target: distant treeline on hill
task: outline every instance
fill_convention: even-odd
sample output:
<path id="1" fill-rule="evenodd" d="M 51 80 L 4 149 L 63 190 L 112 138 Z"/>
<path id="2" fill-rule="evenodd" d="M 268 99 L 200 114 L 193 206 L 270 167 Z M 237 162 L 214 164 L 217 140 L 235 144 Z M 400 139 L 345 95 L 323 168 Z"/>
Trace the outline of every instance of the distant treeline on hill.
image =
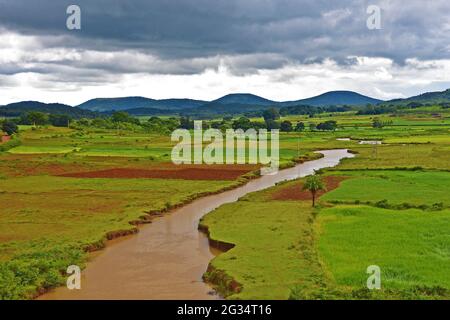
<path id="1" fill-rule="evenodd" d="M 24 101 L 10 104 L 5 106 L 0 106 L 0 116 L 5 117 L 18 117 L 26 113 L 33 112 L 40 112 L 48 114 L 59 115 L 64 115 L 68 116 L 72 118 L 92 118 L 97 117 L 101 114 L 89 110 L 85 110 L 77 107 L 72 107 L 68 105 L 56 103 L 52 103 L 48 104 L 40 102 L 34 101 Z"/>
<path id="2" fill-rule="evenodd" d="M 346 106 L 346 105 L 342 106 L 338 106 L 330 105 L 332 106 L 321 107 L 306 105 L 299 105 L 295 106 L 290 106 L 278 108 L 280 116 L 295 115 L 311 115 L 318 114 L 326 112 L 344 112 L 348 111 L 355 110 L 355 107 Z M 255 117 L 259 117 L 263 116 L 264 111 L 259 111 L 255 112 L 251 112 L 245 113 L 246 116 Z"/>
<path id="3" fill-rule="evenodd" d="M 367 114 L 372 115 L 398 112 L 407 109 L 411 109 L 429 106 L 439 106 L 445 108 L 450 107 L 450 89 L 442 92 L 431 92 L 405 99 L 399 99 L 388 101 L 383 101 L 365 97 L 353 92 L 339 91 L 327 93 L 314 98 L 295 101 L 278 102 L 269 100 L 250 94 L 231 94 L 210 102 L 187 99 L 176 99 L 156 100 L 140 97 L 94 99 L 75 107 L 63 104 L 55 103 L 48 104 L 35 101 L 26 101 L 14 103 L 0 107 L 0 117 L 18 117 L 31 112 L 40 112 L 50 115 L 63 115 L 74 119 L 87 118 L 100 118 L 110 116 L 117 111 L 125 111 L 132 116 L 182 116 L 200 119 L 208 119 L 226 116 L 234 116 L 261 117 L 266 110 L 273 108 L 277 110 L 281 116 L 292 115 L 311 115 L 329 112 L 340 112 L 353 111 L 362 115 Z"/>
<path id="4" fill-rule="evenodd" d="M 66 115 L 50 115 L 40 112 L 32 112 L 23 114 L 19 117 L 0 120 L 0 125 L 2 125 L 4 131 L 18 132 L 18 125 L 31 125 L 35 127 L 42 126 L 51 125 L 59 127 L 68 127 L 82 131 L 95 128 L 100 129 L 125 130 L 139 132 L 149 132 L 163 134 L 169 134 L 174 130 L 178 128 L 187 129 L 194 129 L 194 120 L 188 116 L 174 117 L 167 117 L 161 118 L 154 115 L 147 120 L 134 117 L 123 111 L 114 112 L 111 116 L 96 117 L 91 119 L 85 118 L 77 119 L 73 119 Z M 265 129 L 269 130 L 278 129 L 283 132 L 302 131 L 308 128 L 311 131 L 317 130 L 324 131 L 332 131 L 337 129 L 337 122 L 333 120 L 328 120 L 318 124 L 309 123 L 307 127 L 302 121 L 294 123 L 288 120 L 282 120 L 278 110 L 274 108 L 269 108 L 263 112 L 262 116 L 265 121 L 254 121 L 244 116 L 237 117 L 225 116 L 220 120 L 203 121 L 203 127 L 205 130 L 211 128 L 218 129 L 224 132 L 228 129 L 241 129 L 245 131 L 249 129 Z"/>
<path id="5" fill-rule="evenodd" d="M 263 117 L 268 110 L 275 110 L 280 116 L 299 115 L 308 115 L 311 117 L 318 114 L 327 113 L 335 113 L 353 111 L 358 115 L 375 115 L 393 113 L 397 113 L 406 110 L 429 106 L 438 106 L 444 108 L 450 108 L 450 102 L 445 102 L 437 104 L 426 104 L 413 102 L 404 105 L 398 104 L 392 104 L 370 105 L 360 107 L 356 106 L 336 106 L 320 107 L 304 105 L 281 107 L 266 107 L 262 110 L 226 112 L 222 113 L 206 112 L 201 113 L 197 112 L 189 112 L 190 110 L 177 111 L 171 110 L 150 109 L 150 114 L 146 108 L 133 109 L 122 111 L 95 112 L 74 107 L 58 104 L 42 104 L 40 103 L 17 106 L 9 105 L 4 107 L 0 107 L 0 117 L 17 118 L 15 121 L 19 124 L 33 124 L 37 123 L 46 124 L 51 124 L 57 126 L 66 126 L 69 121 L 80 119 L 107 119 L 118 113 L 124 112 L 131 117 L 144 115 L 157 116 L 168 116 L 181 117 L 195 119 L 214 119 L 220 117 L 230 117 L 243 116 L 247 118 Z"/>
<path id="6" fill-rule="evenodd" d="M 133 117 L 124 111 L 114 112 L 111 117 L 104 118 L 86 119 L 81 119 L 73 122 L 70 126 L 77 129 L 92 128 L 114 129 L 127 130 L 142 130 L 147 132 L 168 133 L 172 132 L 175 128 L 190 129 L 194 129 L 194 120 L 188 116 L 161 118 L 153 116 L 147 120 L 142 120 Z M 204 121 L 202 124 L 205 130 L 211 128 L 218 129 L 224 132 L 228 129 L 240 129 L 244 130 L 253 129 L 269 129 L 267 130 L 278 129 L 283 132 L 302 131 L 306 129 L 306 124 L 302 122 L 298 122 L 294 125 L 291 121 L 280 119 L 280 115 L 278 109 L 271 108 L 264 111 L 262 115 L 264 121 L 253 121 L 244 116 L 238 118 L 234 118 L 230 116 L 225 116 L 220 120 Z M 337 123 L 333 120 L 329 120 L 322 123 L 317 124 L 308 124 L 309 130 L 319 130 L 324 131 L 337 129 Z"/>
<path id="7" fill-rule="evenodd" d="M 392 113 L 398 112 L 402 110 L 411 109 L 415 109 L 423 107 L 432 106 L 438 106 L 446 109 L 450 107 L 450 102 L 432 103 L 427 103 L 411 102 L 406 104 L 390 104 L 372 105 L 368 105 L 359 109 L 357 113 L 359 115 L 372 115 Z"/>

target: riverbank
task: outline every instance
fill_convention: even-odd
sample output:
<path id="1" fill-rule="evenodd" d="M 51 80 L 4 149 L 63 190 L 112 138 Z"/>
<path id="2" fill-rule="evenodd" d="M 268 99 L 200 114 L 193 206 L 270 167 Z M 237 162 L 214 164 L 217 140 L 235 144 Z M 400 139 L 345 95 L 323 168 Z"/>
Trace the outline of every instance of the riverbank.
<path id="1" fill-rule="evenodd" d="M 218 298 L 211 292 L 211 288 L 202 281 L 202 275 L 206 271 L 209 261 L 215 256 L 210 247 L 206 236 L 198 231 L 198 221 L 205 214 L 225 203 L 233 202 L 247 193 L 267 188 L 283 180 L 295 179 L 300 174 L 308 174 L 321 167 L 336 165 L 343 156 L 349 156 L 345 150 L 323 151 L 325 158 L 304 163 L 292 168 L 279 171 L 277 175 L 265 176 L 251 180 L 247 183 L 237 188 L 214 195 L 205 197 L 172 211 L 142 228 L 140 232 L 133 236 L 112 246 L 107 246 L 103 252 L 87 266 L 83 275 L 83 288 L 74 292 L 61 287 L 41 298 L 45 299 L 205 299 Z"/>
<path id="2" fill-rule="evenodd" d="M 312 286 L 312 282 L 325 283 L 325 277 L 321 268 L 314 246 L 313 231 L 314 211 L 309 200 L 302 200 L 282 201 L 273 199 L 273 195 L 281 188 L 292 183 L 287 182 L 271 188 L 247 195 L 235 203 L 225 205 L 208 214 L 201 220 L 200 229 L 205 231 L 210 241 L 210 245 L 222 249 L 222 253 L 210 262 L 204 276 L 205 281 L 209 283 L 223 296 L 229 299 L 289 299 L 290 290 L 297 285 Z"/>
<path id="3" fill-rule="evenodd" d="M 212 191 L 207 191 L 196 193 L 189 195 L 179 202 L 174 203 L 166 202 L 162 208 L 145 211 L 140 215 L 133 219 L 128 221 L 129 227 L 108 231 L 100 239 L 87 244 L 82 245 L 82 250 L 90 255 L 74 264 L 80 265 L 84 269 L 93 259 L 92 253 L 98 256 L 98 252 L 106 248 L 115 241 L 121 238 L 134 235 L 140 232 L 141 228 L 145 225 L 153 223 L 157 219 L 197 200 L 205 197 L 217 194 L 234 189 L 245 184 L 249 181 L 258 177 L 256 170 L 255 172 L 249 172 L 230 184 Z M 39 298 L 57 288 L 59 286 L 53 286 L 51 287 L 38 287 L 32 297 L 34 299 Z"/>
<path id="4" fill-rule="evenodd" d="M 3 203 L 7 203 L 0 218 L 0 232 L 2 236 L 0 259 L 0 276 L 1 280 L 0 299 L 29 299 L 65 283 L 65 271 L 69 265 L 77 265 L 83 268 L 90 258 L 90 253 L 104 248 L 109 240 L 136 233 L 142 223 L 149 223 L 156 217 L 158 212 L 164 212 L 183 203 L 191 202 L 204 195 L 222 191 L 248 181 L 199 181 L 138 179 L 82 179 L 41 176 L 31 177 L 4 177 L 0 179 L 0 198 Z"/>

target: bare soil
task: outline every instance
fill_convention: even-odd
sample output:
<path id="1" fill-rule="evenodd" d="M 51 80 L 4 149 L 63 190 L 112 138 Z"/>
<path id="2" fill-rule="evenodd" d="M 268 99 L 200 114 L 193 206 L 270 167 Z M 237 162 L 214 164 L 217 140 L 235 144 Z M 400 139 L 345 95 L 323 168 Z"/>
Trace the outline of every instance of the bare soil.
<path id="1" fill-rule="evenodd" d="M 10 141 L 11 137 L 7 135 L 3 135 L 5 136 L 1 136 L 0 143 L 5 143 L 9 141 Z"/>
<path id="2" fill-rule="evenodd" d="M 272 200 L 311 200 L 312 196 L 310 192 L 302 189 L 304 183 L 296 182 L 279 190 L 272 195 Z M 326 187 L 327 191 L 319 191 L 317 194 L 318 198 L 325 193 L 333 190 L 337 188 L 342 181 L 349 177 L 327 176 L 324 180 Z"/>

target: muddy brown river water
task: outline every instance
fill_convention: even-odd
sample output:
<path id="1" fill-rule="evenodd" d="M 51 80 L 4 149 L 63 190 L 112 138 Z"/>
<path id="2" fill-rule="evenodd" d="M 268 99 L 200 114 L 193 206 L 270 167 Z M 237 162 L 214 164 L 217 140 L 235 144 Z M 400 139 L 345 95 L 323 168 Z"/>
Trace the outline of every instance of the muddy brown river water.
<path id="1" fill-rule="evenodd" d="M 291 180 L 311 174 L 317 169 L 336 166 L 341 159 L 354 156 L 345 149 L 318 151 L 325 156 L 320 159 L 307 162 L 288 169 L 282 170 L 276 174 L 262 177 L 251 181 L 245 185 L 229 191 L 199 199 L 160 218 L 155 219 L 151 224 L 143 226 L 138 234 L 114 241 L 92 259 L 82 273 L 81 290 L 69 290 L 65 287 L 58 288 L 39 297 L 46 300 L 61 299 L 202 299 L 219 299 L 211 287 L 202 281 L 202 275 L 206 271 L 209 261 L 219 253 L 210 248 L 207 237 L 198 230 L 199 219 L 221 205 L 236 201 L 247 193 L 265 189 L 285 180 Z"/>

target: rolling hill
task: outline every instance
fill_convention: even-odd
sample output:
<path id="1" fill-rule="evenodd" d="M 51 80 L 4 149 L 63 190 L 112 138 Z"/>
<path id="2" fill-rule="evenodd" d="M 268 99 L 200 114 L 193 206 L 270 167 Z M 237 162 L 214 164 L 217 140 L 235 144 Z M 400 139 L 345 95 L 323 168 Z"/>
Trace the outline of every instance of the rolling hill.
<path id="1" fill-rule="evenodd" d="M 265 110 L 270 107 L 282 108 L 289 107 L 301 106 L 302 109 L 309 106 L 310 108 L 317 107 L 323 107 L 344 105 L 351 106 L 360 106 L 368 104 L 376 104 L 383 101 L 349 91 L 331 91 L 315 97 L 293 101 L 280 102 L 266 99 L 252 94 L 238 93 L 240 94 L 229 94 L 197 108 L 195 114 L 212 114 L 210 113 L 225 114 L 245 113 Z"/>
<path id="2" fill-rule="evenodd" d="M 36 101 L 22 101 L 20 102 L 12 103 L 4 106 L 0 106 L 0 116 L 9 117 L 15 117 L 19 116 L 24 113 L 29 112 L 42 112 L 52 114 L 67 115 L 74 118 L 92 118 L 98 116 L 98 113 L 88 110 L 84 110 L 80 108 L 74 107 L 68 105 L 56 103 L 52 103 L 48 104 Z"/>
<path id="3" fill-rule="evenodd" d="M 188 112 L 193 112 L 196 108 L 199 113 L 235 113 L 241 111 L 253 111 L 262 110 L 268 107 L 279 107 L 301 105 L 321 106 L 338 105 L 366 105 L 367 103 L 374 104 L 381 102 L 381 100 L 374 99 L 351 91 L 331 91 L 315 97 L 293 101 L 280 102 L 267 99 L 253 94 L 245 93 L 237 93 L 229 94 L 212 101 L 206 101 L 190 99 L 164 99 L 158 100 L 142 97 L 102 98 L 91 99 L 77 106 L 80 108 L 93 111 L 104 112 L 124 110 L 133 110 L 133 112 L 145 113 L 145 108 L 153 109 L 168 110 Z M 156 110 L 148 110 L 148 114 L 154 114 Z"/>
<path id="4" fill-rule="evenodd" d="M 425 103 L 449 103 L 450 101 L 450 89 L 446 89 L 448 90 L 432 92 L 428 92 L 415 96 L 410 97 L 405 99 L 396 99 L 388 101 L 385 102 L 387 103 L 392 103 L 396 104 L 400 103 L 403 104 L 412 102 Z"/>
<path id="5" fill-rule="evenodd" d="M 212 101 L 208 104 L 220 104 L 224 105 L 231 104 L 250 105 L 254 105 L 269 106 L 278 104 L 280 102 L 277 102 L 263 98 L 259 96 L 247 93 L 238 93 L 234 94 L 229 94 L 222 97 L 218 99 Z"/>
<path id="6" fill-rule="evenodd" d="M 138 108 L 134 108 L 130 109 L 122 110 L 133 116 L 153 116 L 172 115 L 176 115 L 183 112 L 178 112 L 181 110 L 172 110 L 162 109 L 147 107 L 142 107 Z M 109 110 L 111 111 L 106 111 L 102 112 L 102 114 L 111 115 L 116 111 L 112 110 Z M 190 109 L 185 109 L 188 110 L 192 110 Z"/>
<path id="7" fill-rule="evenodd" d="M 115 111 L 142 108 L 147 108 L 167 110 L 176 110 L 189 109 L 201 106 L 207 102 L 204 101 L 189 99 L 163 99 L 159 100 L 142 97 L 123 97 L 119 98 L 97 98 L 89 100 L 77 106 L 79 108 L 93 111 L 104 112 L 115 110 Z"/>
<path id="8" fill-rule="evenodd" d="M 63 104 L 55 103 L 48 104 L 35 101 L 25 101 L 14 103 L 4 106 L 0 106 L 0 116 L 8 116 L 13 117 L 29 111 L 37 111 L 55 114 L 65 114 L 76 118 L 97 116 L 101 113 L 110 114 L 114 111 L 126 111 L 133 115 L 175 115 L 208 116 L 216 114 L 239 114 L 259 112 L 270 107 L 282 108 L 287 112 L 305 112 L 305 108 L 316 108 L 321 107 L 325 108 L 342 107 L 363 107 L 368 104 L 375 105 L 397 104 L 406 105 L 412 102 L 425 103 L 450 103 L 450 89 L 438 92 L 430 92 L 404 99 L 398 99 L 387 101 L 376 99 L 350 91 L 330 91 L 317 96 L 299 100 L 278 102 L 248 93 L 241 93 L 229 94 L 212 101 L 206 101 L 190 99 L 163 99 L 157 100 L 144 97 L 98 98 L 89 100 L 75 107 Z"/>
<path id="9" fill-rule="evenodd" d="M 284 102 L 280 103 L 284 106 L 301 105 L 321 106 L 340 105 L 346 105 L 350 106 L 372 104 L 377 104 L 383 101 L 366 96 L 360 94 L 352 91 L 330 91 L 314 97 L 293 101 Z"/>

